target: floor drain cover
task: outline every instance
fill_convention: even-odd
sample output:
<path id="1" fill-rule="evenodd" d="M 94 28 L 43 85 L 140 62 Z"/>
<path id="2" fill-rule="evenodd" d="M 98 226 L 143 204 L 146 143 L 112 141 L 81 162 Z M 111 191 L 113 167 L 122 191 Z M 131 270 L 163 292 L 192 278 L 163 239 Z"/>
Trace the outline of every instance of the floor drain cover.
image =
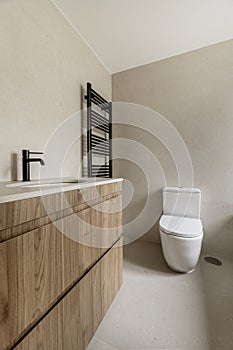
<path id="1" fill-rule="evenodd" d="M 222 263 L 219 259 L 212 257 L 205 257 L 204 260 L 209 263 L 213 264 L 217 266 L 221 266 L 222 264 Z"/>

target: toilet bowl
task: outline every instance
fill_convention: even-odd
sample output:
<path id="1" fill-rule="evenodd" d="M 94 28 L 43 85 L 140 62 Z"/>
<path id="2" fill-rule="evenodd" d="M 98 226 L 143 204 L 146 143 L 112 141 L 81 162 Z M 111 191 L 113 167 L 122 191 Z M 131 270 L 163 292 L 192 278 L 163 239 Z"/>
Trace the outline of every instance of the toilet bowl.
<path id="1" fill-rule="evenodd" d="M 203 230 L 202 223 L 200 219 L 200 213 L 201 193 L 199 189 L 193 188 L 185 188 L 167 187 L 163 189 L 163 214 L 160 219 L 159 226 L 162 249 L 164 257 L 169 267 L 174 270 L 180 272 L 190 272 L 194 270 L 198 262 L 201 251 L 203 236 Z"/>

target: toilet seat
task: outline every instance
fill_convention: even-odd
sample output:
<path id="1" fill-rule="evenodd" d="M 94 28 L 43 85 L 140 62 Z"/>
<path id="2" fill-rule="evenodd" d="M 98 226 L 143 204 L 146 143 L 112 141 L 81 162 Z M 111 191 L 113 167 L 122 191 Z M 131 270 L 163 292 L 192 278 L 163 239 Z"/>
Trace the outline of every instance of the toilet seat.
<path id="1" fill-rule="evenodd" d="M 202 223 L 200 219 L 196 219 L 184 217 L 176 216 L 162 215 L 162 216 L 159 223 L 161 231 L 162 231 L 167 234 L 185 238 L 190 238 L 197 237 L 203 234 L 203 230 Z"/>

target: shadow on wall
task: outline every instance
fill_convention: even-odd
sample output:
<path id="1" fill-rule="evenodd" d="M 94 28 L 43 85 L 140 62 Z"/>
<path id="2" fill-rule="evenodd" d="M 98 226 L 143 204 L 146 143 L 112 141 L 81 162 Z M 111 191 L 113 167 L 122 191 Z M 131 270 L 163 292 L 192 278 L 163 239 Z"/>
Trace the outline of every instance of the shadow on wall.
<path id="1" fill-rule="evenodd" d="M 123 213 L 124 224 L 137 217 L 142 211 L 149 196 L 152 198 L 151 208 L 150 210 L 144 219 L 145 223 L 153 217 L 152 227 L 141 232 L 141 236 L 143 240 L 158 243 L 160 242 L 159 233 L 159 219 L 162 213 L 162 188 L 165 186 L 178 186 L 178 178 L 177 169 L 171 156 L 167 149 L 159 140 L 149 133 L 132 125 L 126 125 L 116 124 L 114 127 L 114 137 L 122 142 L 121 140 L 132 140 L 141 145 L 142 147 L 141 152 L 136 153 L 136 162 L 134 163 L 131 158 L 119 159 L 114 159 L 114 177 L 122 177 L 132 184 L 134 195 L 132 200 L 134 203 L 130 203 Z M 140 166 L 144 159 L 146 159 L 144 169 Z M 154 166 L 155 170 L 152 167 L 153 161 L 155 162 Z M 124 190 L 123 202 L 126 191 Z"/>
<path id="2" fill-rule="evenodd" d="M 124 261 L 131 263 L 133 269 L 138 266 L 154 271 L 158 271 L 164 273 L 175 274 L 175 272 L 170 269 L 167 265 L 164 259 L 162 251 L 161 245 L 153 243 L 151 244 L 139 240 L 131 244 L 126 245 L 124 249 Z"/>
<path id="3" fill-rule="evenodd" d="M 12 181 L 16 181 L 19 180 L 19 176 L 18 161 L 18 154 L 16 153 L 11 153 L 11 179 Z"/>
<path id="4" fill-rule="evenodd" d="M 149 242 L 160 243 L 161 241 L 160 242 L 159 225 L 159 219 L 153 226 L 146 234 L 141 237 L 141 240 L 147 241 Z M 162 211 L 161 214 L 162 216 Z"/>
<path id="5" fill-rule="evenodd" d="M 216 210 L 209 212 L 209 218 L 204 213 L 203 218 L 203 227 L 208 229 L 207 233 L 204 230 L 204 240 L 202 250 L 205 254 L 221 256 L 222 257 L 227 257 L 231 259 L 233 258 L 233 250 L 231 242 L 233 235 L 233 219 L 232 215 L 228 216 L 224 218 L 223 217 L 222 213 L 226 210 L 223 205 L 223 211 L 218 214 Z M 205 203 L 201 206 L 205 209 Z M 226 247 L 226 242 L 229 242 L 227 246 Z M 222 215 L 222 219 L 220 219 L 220 215 Z M 211 236 L 208 232 L 211 231 Z M 227 210 L 231 210 L 228 207 Z"/>
<path id="6" fill-rule="evenodd" d="M 162 205 L 161 190 L 151 192 L 146 199 L 136 195 L 133 196 L 130 202 L 123 210 L 123 233 L 124 237 L 130 237 L 130 241 L 132 242 L 139 239 L 156 243 L 160 243 L 159 230 L 159 220 L 162 213 Z M 148 200 L 149 204 L 147 207 L 146 201 Z M 124 195 L 123 196 L 123 204 L 124 202 Z M 123 191 L 124 194 L 126 193 Z"/>
<path id="7" fill-rule="evenodd" d="M 153 180 L 153 184 L 148 183 L 147 174 L 140 166 L 126 159 L 114 159 L 114 175 L 117 177 L 123 177 L 125 181 L 123 183 L 123 228 L 124 236 L 126 236 L 132 241 L 140 238 L 146 234 L 149 229 L 149 239 L 147 234 L 145 239 L 147 239 L 155 242 L 159 242 L 158 227 L 157 223 L 162 213 L 162 189 L 164 185 L 163 181 L 155 176 Z"/>

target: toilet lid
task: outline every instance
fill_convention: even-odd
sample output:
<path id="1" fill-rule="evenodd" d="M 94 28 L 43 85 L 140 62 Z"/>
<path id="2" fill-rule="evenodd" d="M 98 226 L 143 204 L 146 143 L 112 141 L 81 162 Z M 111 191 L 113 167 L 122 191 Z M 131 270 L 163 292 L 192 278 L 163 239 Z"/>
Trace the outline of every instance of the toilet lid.
<path id="1" fill-rule="evenodd" d="M 202 234 L 203 230 L 202 224 L 201 220 L 197 219 L 174 216 L 163 215 L 160 220 L 160 227 L 162 231 L 169 234 L 187 238 L 196 237 Z"/>

